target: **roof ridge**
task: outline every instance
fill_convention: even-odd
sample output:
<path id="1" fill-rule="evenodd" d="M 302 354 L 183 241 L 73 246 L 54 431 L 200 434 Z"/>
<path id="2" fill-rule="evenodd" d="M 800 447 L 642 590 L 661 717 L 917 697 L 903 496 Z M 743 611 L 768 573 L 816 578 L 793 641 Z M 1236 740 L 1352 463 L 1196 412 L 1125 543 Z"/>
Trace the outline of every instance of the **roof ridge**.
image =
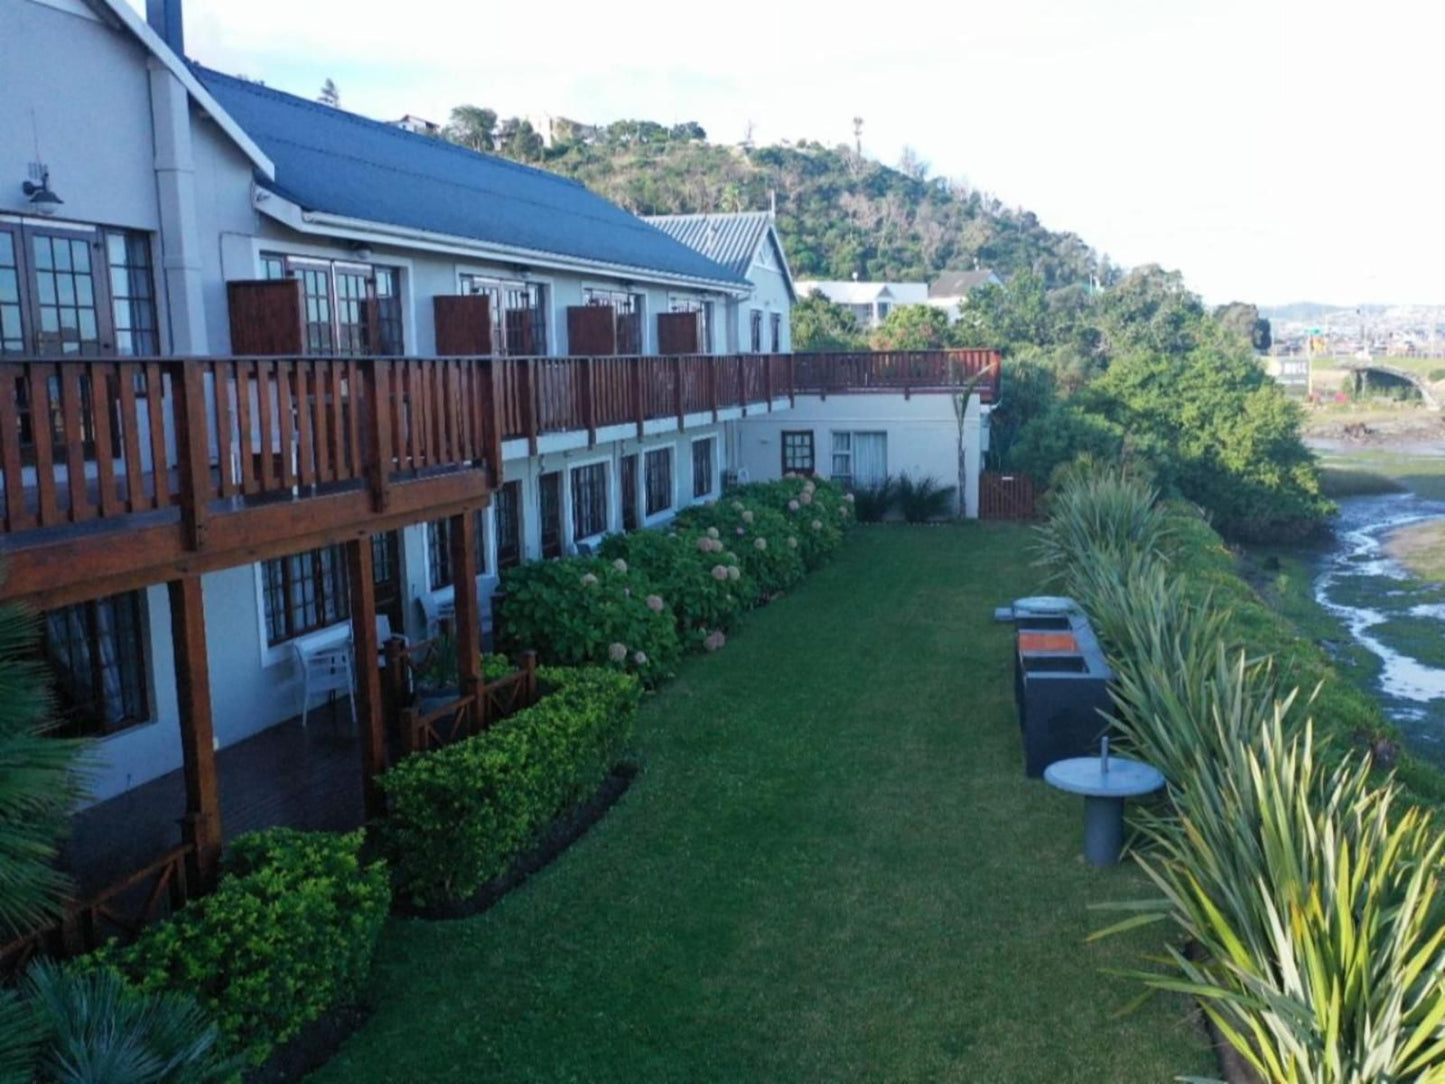
<path id="1" fill-rule="evenodd" d="M 474 150 L 454 143 L 444 138 L 415 133 L 391 123 L 374 119 L 348 110 L 318 102 L 270 86 L 264 83 L 217 71 L 188 59 L 188 64 L 205 78 L 218 77 L 256 93 L 292 102 L 327 116 L 360 126 L 376 128 L 393 137 L 405 140 L 420 141 L 426 145 L 448 153 L 484 158 L 491 163 L 531 175 L 541 176 L 558 183 L 580 188 L 586 188 L 579 181 L 561 174 L 512 160 L 502 156 Z"/>

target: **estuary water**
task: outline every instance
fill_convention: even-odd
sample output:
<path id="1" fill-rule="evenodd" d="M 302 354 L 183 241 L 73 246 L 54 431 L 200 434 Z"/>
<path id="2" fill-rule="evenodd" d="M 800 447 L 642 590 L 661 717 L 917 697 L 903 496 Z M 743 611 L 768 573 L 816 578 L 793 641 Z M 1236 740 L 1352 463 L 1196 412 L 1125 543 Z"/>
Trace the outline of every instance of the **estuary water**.
<path id="1" fill-rule="evenodd" d="M 1411 749 L 1422 757 L 1445 766 L 1445 585 L 1423 583 L 1386 552 L 1385 542 L 1393 530 L 1413 523 L 1445 518 L 1445 501 L 1428 500 L 1411 493 L 1341 499 L 1334 543 L 1322 554 L 1314 586 L 1315 599 L 1343 621 L 1355 641 L 1378 659 L 1380 664 L 1376 693 L 1387 714 L 1401 728 Z"/>

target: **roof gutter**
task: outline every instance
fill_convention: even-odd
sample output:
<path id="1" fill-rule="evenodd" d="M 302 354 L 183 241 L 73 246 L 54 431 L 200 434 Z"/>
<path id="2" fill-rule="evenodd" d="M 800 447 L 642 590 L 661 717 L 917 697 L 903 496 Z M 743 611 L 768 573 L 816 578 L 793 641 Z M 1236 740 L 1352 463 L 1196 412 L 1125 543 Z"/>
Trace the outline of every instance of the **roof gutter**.
<path id="1" fill-rule="evenodd" d="M 253 185 L 252 204 L 258 211 L 300 233 L 381 244 L 390 244 L 418 250 L 514 263 L 525 263 L 542 268 L 641 280 L 656 284 L 709 290 L 735 297 L 746 297 L 752 292 L 749 285 L 662 272 L 649 268 L 569 257 L 555 253 L 479 241 L 475 239 L 303 209 L 298 204 L 260 185 Z"/>

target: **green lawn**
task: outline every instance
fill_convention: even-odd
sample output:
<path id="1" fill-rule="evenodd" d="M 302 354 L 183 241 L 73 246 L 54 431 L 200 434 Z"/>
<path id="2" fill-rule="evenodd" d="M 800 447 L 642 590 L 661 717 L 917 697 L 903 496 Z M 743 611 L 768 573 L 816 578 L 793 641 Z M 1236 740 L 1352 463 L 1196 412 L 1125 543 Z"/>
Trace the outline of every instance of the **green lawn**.
<path id="1" fill-rule="evenodd" d="M 392 921 L 379 956 L 375 1016 L 315 1081 L 782 1081 L 1155 1082 L 1214 1069 L 1187 1003 L 1165 997 L 1116 1019 L 1140 988 L 1100 969 L 1135 965 L 1158 946 L 1158 932 L 1085 945 L 1086 933 L 1109 920 L 1084 909 L 1088 903 L 1144 895 L 1143 878 L 1132 865 L 1094 872 L 1079 858 L 1080 803 L 1024 776 L 1011 696 L 1008 629 L 991 623 L 992 606 L 1039 588 L 1021 527 L 862 528 L 835 562 L 788 597 L 757 613 L 720 654 L 695 658 L 642 711 L 638 750 L 645 769 L 619 806 L 552 866 L 488 913 L 462 922 Z"/>

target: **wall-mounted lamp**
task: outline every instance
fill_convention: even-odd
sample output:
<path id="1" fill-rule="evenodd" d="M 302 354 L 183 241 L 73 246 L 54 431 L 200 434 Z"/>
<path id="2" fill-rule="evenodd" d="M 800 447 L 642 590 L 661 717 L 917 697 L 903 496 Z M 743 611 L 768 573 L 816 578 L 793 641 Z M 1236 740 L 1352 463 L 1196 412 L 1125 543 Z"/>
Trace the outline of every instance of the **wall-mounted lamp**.
<path id="1" fill-rule="evenodd" d="M 39 183 L 29 180 L 22 182 L 22 191 L 28 197 L 32 209 L 42 215 L 53 215 L 63 202 L 49 186 L 49 168 L 41 168 Z"/>
<path id="2" fill-rule="evenodd" d="M 372 258 L 373 251 L 370 245 L 364 241 L 354 241 L 351 245 L 352 254 L 359 260 L 368 261 Z"/>

